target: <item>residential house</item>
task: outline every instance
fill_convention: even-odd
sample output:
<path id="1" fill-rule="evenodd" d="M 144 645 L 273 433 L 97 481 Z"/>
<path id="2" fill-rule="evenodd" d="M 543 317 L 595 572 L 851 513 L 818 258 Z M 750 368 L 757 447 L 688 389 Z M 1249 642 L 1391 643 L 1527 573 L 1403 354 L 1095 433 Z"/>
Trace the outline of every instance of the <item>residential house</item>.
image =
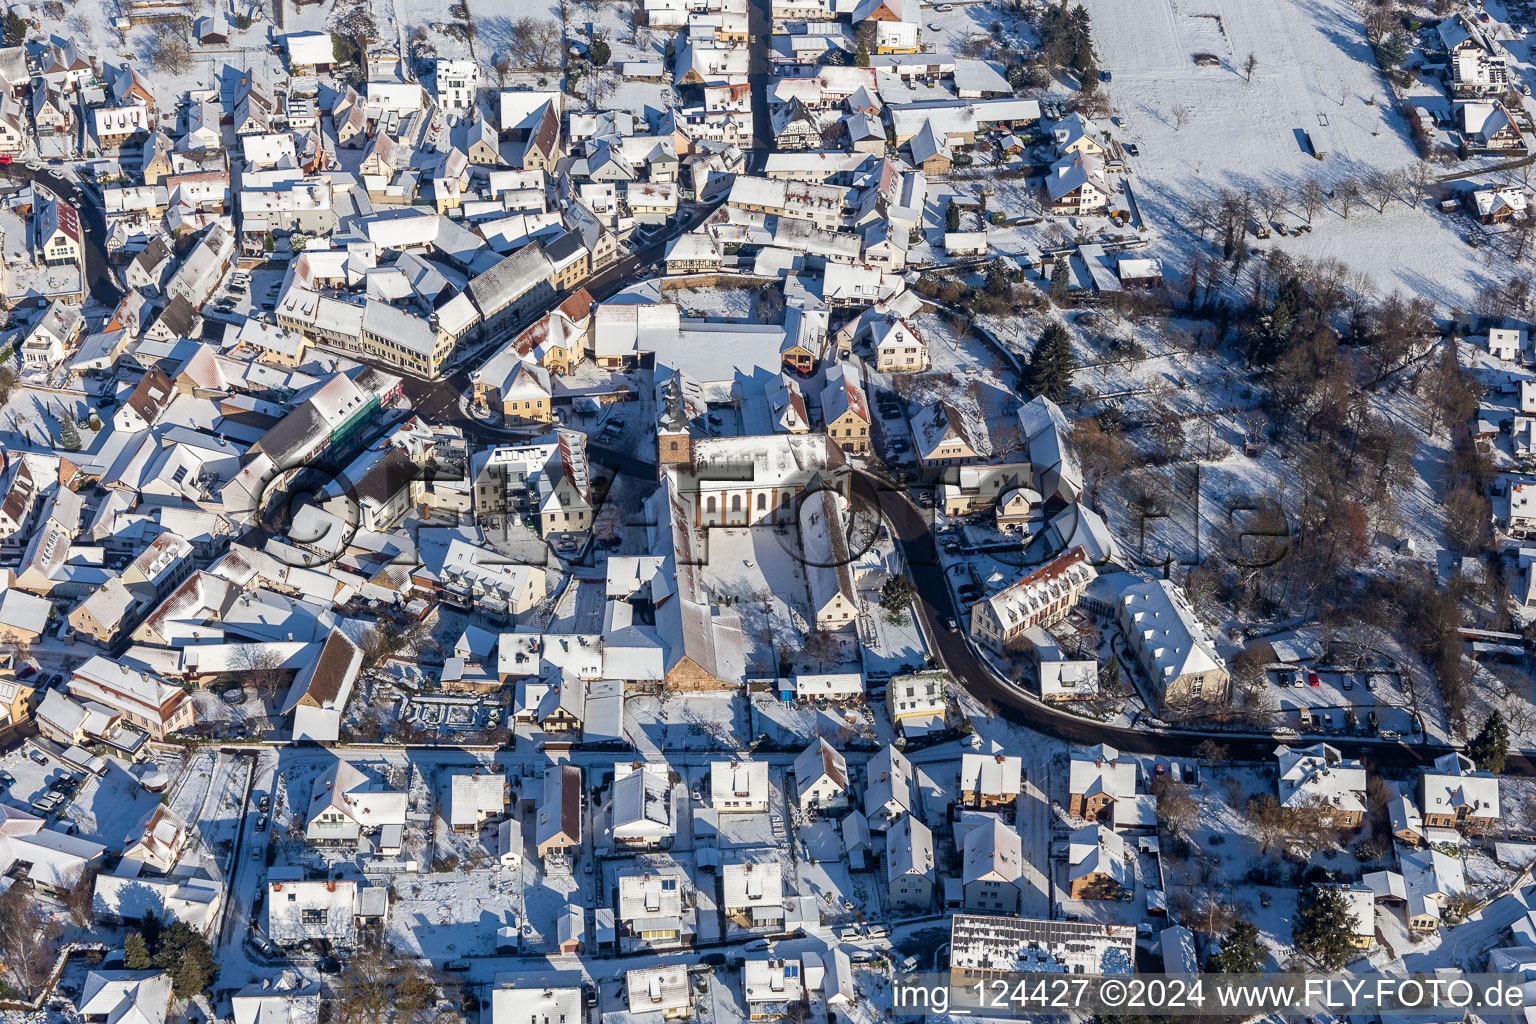
<path id="1" fill-rule="evenodd" d="M 802 812 L 814 810 L 827 811 L 846 809 L 849 803 L 848 787 L 849 779 L 846 758 L 824 738 L 819 738 L 795 758 L 794 767 L 797 788 L 795 797 Z"/>
<path id="2" fill-rule="evenodd" d="M 1046 189 L 1052 212 L 1061 215 L 1079 216 L 1104 211 L 1108 205 L 1112 192 L 1105 177 L 1103 163 L 1092 155 L 1072 154 L 1053 164 L 1046 179 Z"/>
<path id="3" fill-rule="evenodd" d="M 626 937 L 649 946 L 664 946 L 690 942 L 693 935 L 693 909 L 685 903 L 684 893 L 690 888 L 686 873 L 674 867 L 657 871 L 647 870 L 642 874 L 628 873 L 619 875 L 618 884 L 617 923 Z"/>
<path id="4" fill-rule="evenodd" d="M 326 942 L 331 948 L 349 949 L 358 944 L 365 892 L 370 888 L 354 879 L 304 879 L 300 868 L 271 868 L 269 872 L 262 912 L 262 928 L 266 937 L 281 948 L 296 948 L 308 943 Z"/>
<path id="5" fill-rule="evenodd" d="M 1282 807 L 1292 812 L 1318 811 L 1324 822 L 1335 828 L 1355 828 L 1363 821 L 1365 813 L 1366 772 L 1360 761 L 1343 759 L 1338 749 L 1323 743 L 1309 747 L 1293 749 L 1283 744 L 1276 748 L 1278 797 Z"/>
<path id="6" fill-rule="evenodd" d="M 941 672 L 921 672 L 892 677 L 886 685 L 886 706 L 892 722 L 906 736 L 916 736 L 944 728 L 948 706 L 946 688 L 947 676 Z"/>
<path id="7" fill-rule="evenodd" d="M 1124 838 L 1111 828 L 1095 824 L 1073 831 L 1069 844 L 1069 890 L 1072 899 L 1118 899 L 1133 888 L 1131 854 Z"/>
<path id="8" fill-rule="evenodd" d="M 839 362 L 829 366 L 826 375 L 826 385 L 822 393 L 822 407 L 824 428 L 831 439 L 846 451 L 863 454 L 869 452 L 869 431 L 872 421 L 866 397 L 855 372 L 848 363 Z"/>
<path id="9" fill-rule="evenodd" d="M 572 848 L 579 848 L 582 841 L 582 773 L 580 767 L 570 764 L 552 765 L 545 773 L 542 794 L 537 806 L 536 853 L 547 862 L 565 862 Z"/>
<path id="10" fill-rule="evenodd" d="M 743 964 L 743 982 L 742 989 L 747 1011 L 747 1019 L 751 1021 L 767 1021 L 785 1018 L 805 1003 L 806 991 L 802 971 L 803 965 L 800 959 L 752 957 Z"/>
<path id="11" fill-rule="evenodd" d="M 98 654 L 76 668 L 65 685 L 69 695 L 77 700 L 97 703 L 156 740 L 163 740 L 170 734 L 190 728 L 196 721 L 193 702 L 185 691 L 149 673 L 139 672 Z"/>
<path id="12" fill-rule="evenodd" d="M 1112 820 L 1114 809 L 1118 802 L 1129 800 L 1135 796 L 1137 768 L 1133 760 L 1121 758 L 1117 749 L 1104 744 L 1085 749 L 1076 749 L 1072 752 L 1069 770 L 1069 811 L 1075 816 L 1091 820 L 1104 820 L 1108 811 Z"/>
<path id="13" fill-rule="evenodd" d="M 456 832 L 476 833 L 487 820 L 499 817 L 506 812 L 508 787 L 505 773 L 477 768 L 472 773 L 456 772 L 451 775 L 448 816 L 450 828 Z"/>
<path id="14" fill-rule="evenodd" d="M 929 356 L 926 341 L 903 319 L 892 316 L 878 319 L 871 324 L 871 344 L 875 359 L 875 370 L 885 373 L 922 371 L 929 367 Z"/>
<path id="15" fill-rule="evenodd" d="M 975 425 L 971 424 L 946 400 L 939 400 L 916 414 L 911 421 L 917 457 L 924 467 L 930 469 L 968 464 L 982 459 L 973 432 Z"/>
<path id="16" fill-rule="evenodd" d="M 677 964 L 670 966 L 632 970 L 625 973 L 626 999 L 629 1014 L 644 1022 L 656 1019 L 670 1021 L 690 1018 L 693 1013 L 693 1000 L 694 986 L 686 964 Z"/>
<path id="17" fill-rule="evenodd" d="M 1083 548 L 1079 547 L 1066 552 L 1007 587 L 972 605 L 970 631 L 974 638 L 1000 654 L 1017 646 L 1030 629 L 1052 625 L 1074 608 L 1084 592 L 1099 575 Z"/>
<path id="18" fill-rule="evenodd" d="M 1019 911 L 1025 884 L 1023 871 L 1022 842 L 1019 833 L 994 815 L 964 832 L 962 855 L 963 907 L 968 910 L 1015 914 Z"/>
<path id="19" fill-rule="evenodd" d="M 306 814 L 306 839 L 313 843 L 355 843 L 361 834 L 392 828 L 404 828 L 409 794 L 387 789 L 352 764 L 339 758 L 329 764 L 313 784 Z"/>
<path id="20" fill-rule="evenodd" d="M 1525 144 L 1519 127 L 1506 107 L 1500 101 L 1463 103 L 1458 110 L 1462 132 L 1469 148 L 1481 151 L 1524 151 Z"/>
<path id="21" fill-rule="evenodd" d="M 933 836 L 927 826 L 910 814 L 905 814 L 896 820 L 887 833 L 887 888 L 891 907 L 921 911 L 931 907 L 936 879 Z"/>
<path id="22" fill-rule="evenodd" d="M 960 792 L 960 802 L 963 807 L 990 810 L 1013 806 L 1021 791 L 1023 772 L 1022 758 L 1011 755 L 967 752 L 962 754 Z"/>
<path id="23" fill-rule="evenodd" d="M 888 743 L 866 763 L 866 785 L 863 808 L 869 830 L 873 832 L 884 832 L 896 821 L 914 810 L 915 783 L 912 765 L 907 757 Z"/>
<path id="24" fill-rule="evenodd" d="M 624 849 L 655 849 L 669 844 L 676 832 L 674 813 L 671 769 L 664 763 L 616 763 L 610 806 L 610 831 L 615 844 Z"/>
<path id="25" fill-rule="evenodd" d="M 801 546 L 804 556 L 802 567 L 807 579 L 816 629 L 834 632 L 852 626 L 859 614 L 860 601 L 853 579 L 852 558 L 848 549 L 847 500 L 832 487 L 825 487 L 807 496 L 800 507 L 799 518 Z"/>
<path id="26" fill-rule="evenodd" d="M 88 971 L 75 1008 L 81 1019 L 92 1024 L 165 1024 L 173 992 L 172 977 L 163 970 L 92 970 Z"/>
<path id="27" fill-rule="evenodd" d="M 767 811 L 769 794 L 769 766 L 765 761 L 711 761 L 710 768 L 711 790 L 711 803 L 717 813 L 762 813 Z"/>
<path id="28" fill-rule="evenodd" d="M 1127 644 L 1165 707 L 1195 704 L 1220 704 L 1230 698 L 1231 686 L 1228 669 L 1181 589 L 1170 580 L 1135 583 L 1122 590 L 1116 604 L 1116 619 Z"/>
<path id="29" fill-rule="evenodd" d="M 1429 828 L 1455 828 L 1471 834 L 1485 834 L 1495 828 L 1501 817 L 1498 778 L 1490 772 L 1479 770 L 1466 755 L 1452 752 L 1441 756 L 1434 761 L 1433 766 L 1422 771 L 1420 781 L 1420 802 L 1424 825 Z"/>
<path id="30" fill-rule="evenodd" d="M 722 901 L 721 908 L 727 919 L 749 928 L 778 930 L 784 925 L 785 911 L 782 865 L 777 859 L 768 861 L 725 864 L 721 870 Z"/>

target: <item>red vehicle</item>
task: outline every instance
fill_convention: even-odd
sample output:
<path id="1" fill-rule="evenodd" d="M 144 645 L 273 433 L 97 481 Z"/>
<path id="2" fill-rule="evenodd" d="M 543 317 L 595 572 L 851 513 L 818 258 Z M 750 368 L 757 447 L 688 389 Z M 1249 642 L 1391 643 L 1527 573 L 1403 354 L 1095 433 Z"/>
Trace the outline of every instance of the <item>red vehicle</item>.
<path id="1" fill-rule="evenodd" d="M 1316 672 L 1308 672 L 1307 677 L 1308 685 L 1314 687 L 1320 686 L 1320 679 Z"/>
<path id="2" fill-rule="evenodd" d="M 0 154 L 0 165 L 4 165 L 12 163 L 13 157 L 8 154 Z"/>

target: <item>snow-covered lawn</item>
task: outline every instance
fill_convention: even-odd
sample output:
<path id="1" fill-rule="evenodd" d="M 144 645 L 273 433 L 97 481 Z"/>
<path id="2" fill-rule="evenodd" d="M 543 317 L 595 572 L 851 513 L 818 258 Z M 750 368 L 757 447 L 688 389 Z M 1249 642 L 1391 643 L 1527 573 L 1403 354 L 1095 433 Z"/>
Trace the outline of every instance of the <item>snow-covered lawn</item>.
<path id="1" fill-rule="evenodd" d="M 702 750 L 709 749 L 734 750 L 744 747 L 746 732 L 741 708 L 733 693 L 710 692 L 681 694 L 674 692 L 664 698 L 648 695 L 632 695 L 625 700 L 625 734 L 641 753 L 653 759 L 662 759 L 660 751 L 681 749 Z"/>
<path id="2" fill-rule="evenodd" d="M 389 940 L 408 955 L 458 956 L 493 953 L 498 928 L 523 925 L 518 913 L 526 902 L 526 919 L 535 931 L 523 935 L 533 948 L 553 947 L 558 915 L 566 903 L 566 897 L 580 888 L 573 877 L 545 878 L 532 858 L 524 860 L 522 876 L 495 868 L 463 869 L 404 878 L 394 883 L 394 900 L 388 925 Z"/>
<path id="3" fill-rule="evenodd" d="M 1125 123 L 1118 137 L 1139 146 L 1140 156 L 1129 160 L 1142 215 L 1168 248 L 1183 255 L 1193 248 L 1189 205 L 1223 188 L 1290 187 L 1316 177 L 1330 187 L 1340 179 L 1402 168 L 1416 161 L 1403 114 L 1395 109 L 1367 45 L 1358 13 L 1346 0 L 1278 0 L 1269 4 L 1236 0 L 1150 0 L 1130 18 L 1117 0 L 1086 0 L 1101 65 L 1113 72 L 1110 99 Z M 1313 232 L 1297 237 L 1274 237 L 1267 243 L 1299 257 L 1333 257 L 1372 275 L 1379 288 L 1427 295 L 1442 306 L 1465 305 L 1500 257 L 1461 242 L 1469 224 L 1461 214 L 1443 215 L 1425 203 L 1414 209 L 1396 200 L 1381 215 L 1372 207 L 1357 207 L 1346 220 L 1333 211 L 1318 214 Z M 1219 66 L 1195 66 L 1196 53 L 1215 54 Z M 1241 69 L 1251 53 L 1258 63 L 1249 81 Z M 1319 162 L 1309 151 L 1306 137 L 1326 157 Z"/>

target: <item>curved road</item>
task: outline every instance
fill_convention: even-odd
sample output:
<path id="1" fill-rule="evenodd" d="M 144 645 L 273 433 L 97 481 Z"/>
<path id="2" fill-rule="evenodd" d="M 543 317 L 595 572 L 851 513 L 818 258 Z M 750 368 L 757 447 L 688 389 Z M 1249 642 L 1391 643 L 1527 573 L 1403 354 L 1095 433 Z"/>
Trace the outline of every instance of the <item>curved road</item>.
<path id="1" fill-rule="evenodd" d="M 1268 761 L 1279 738 L 1257 733 L 1119 727 L 1084 719 L 1044 702 L 998 676 L 978 656 L 963 632 L 949 630 L 942 624 L 945 617 L 962 620 L 939 559 L 929 521 L 904 492 L 861 470 L 853 475 L 856 493 L 880 508 L 901 548 L 918 597 L 914 604 L 933 643 L 934 653 L 947 672 L 974 696 L 992 703 L 1007 720 L 1072 743 L 1086 745 L 1106 742 L 1122 750 L 1138 754 L 1192 757 L 1200 744 L 1211 738 L 1228 748 L 1234 761 Z M 1416 744 L 1355 737 L 1327 737 L 1327 743 L 1378 768 L 1414 769 L 1457 747 L 1434 743 Z M 1532 759 L 1511 751 L 1505 773 L 1528 775 L 1536 774 Z"/>

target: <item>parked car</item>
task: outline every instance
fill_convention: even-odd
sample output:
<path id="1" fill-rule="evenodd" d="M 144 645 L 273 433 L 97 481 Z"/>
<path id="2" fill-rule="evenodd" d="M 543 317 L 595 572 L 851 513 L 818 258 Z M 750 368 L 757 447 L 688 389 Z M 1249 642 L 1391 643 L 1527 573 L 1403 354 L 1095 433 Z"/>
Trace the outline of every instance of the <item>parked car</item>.
<path id="1" fill-rule="evenodd" d="M 766 939 L 757 939 L 749 942 L 743 947 L 746 952 L 761 952 L 771 950 L 771 943 Z"/>
<path id="2" fill-rule="evenodd" d="M 48 757 L 43 752 L 34 749 L 28 755 L 29 759 L 41 766 L 47 766 L 50 762 Z"/>
<path id="3" fill-rule="evenodd" d="M 1316 672 L 1310 672 L 1309 670 L 1306 677 L 1308 685 L 1312 687 L 1316 687 L 1320 686 L 1320 678 Z"/>
<path id="4" fill-rule="evenodd" d="M 1365 683 L 1365 688 L 1369 691 L 1374 692 L 1377 688 L 1377 683 L 1374 677 L 1367 676 Z"/>
<path id="5" fill-rule="evenodd" d="M 1139 147 L 1133 143 L 1126 143 L 1123 147 L 1127 155 L 1134 157 L 1139 156 Z"/>
<path id="6" fill-rule="evenodd" d="M 258 809 L 264 813 L 270 810 L 270 796 L 265 794 L 258 800 Z"/>
<path id="7" fill-rule="evenodd" d="M 470 970 L 470 965 L 468 961 L 463 959 L 451 960 L 444 964 L 444 970 L 449 972 L 460 973 L 466 972 Z"/>
<path id="8" fill-rule="evenodd" d="M 255 827 L 255 831 L 259 833 L 266 830 L 268 822 L 268 817 L 265 813 L 258 817 Z"/>
<path id="9" fill-rule="evenodd" d="M 725 965 L 728 958 L 724 953 L 714 952 L 705 955 L 702 960 L 705 965 L 713 967 L 720 967 Z"/>

